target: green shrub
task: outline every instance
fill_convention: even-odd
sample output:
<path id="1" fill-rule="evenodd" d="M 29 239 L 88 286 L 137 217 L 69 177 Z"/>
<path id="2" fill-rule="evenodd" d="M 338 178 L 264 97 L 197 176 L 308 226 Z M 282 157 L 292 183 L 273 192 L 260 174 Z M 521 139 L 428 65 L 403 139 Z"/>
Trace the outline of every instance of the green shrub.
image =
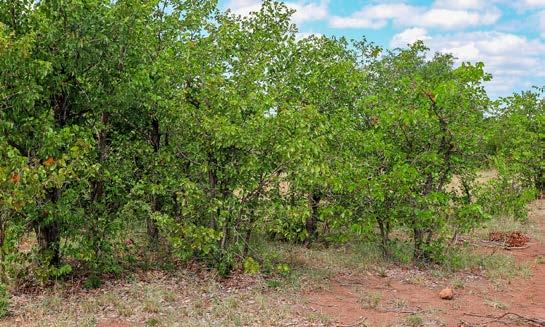
<path id="1" fill-rule="evenodd" d="M 0 318 L 5 317 L 9 312 L 9 301 L 10 295 L 5 284 L 4 283 L 0 283 Z"/>

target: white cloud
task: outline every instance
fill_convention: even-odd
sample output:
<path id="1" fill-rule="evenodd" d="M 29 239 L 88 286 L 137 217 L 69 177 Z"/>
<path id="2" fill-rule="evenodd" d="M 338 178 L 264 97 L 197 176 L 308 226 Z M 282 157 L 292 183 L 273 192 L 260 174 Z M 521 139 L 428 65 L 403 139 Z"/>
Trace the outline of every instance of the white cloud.
<path id="1" fill-rule="evenodd" d="M 330 19 L 330 26 L 336 28 L 372 28 L 376 29 L 384 27 L 390 21 L 399 26 L 450 29 L 456 29 L 494 24 L 501 17 L 501 12 L 496 7 L 486 8 L 482 10 L 471 10 L 467 8 L 467 4 L 463 1 L 454 6 L 444 1 L 438 1 L 434 7 L 428 8 L 420 6 L 414 6 L 401 3 L 394 3 L 367 5 L 360 10 L 348 16 L 335 16 Z"/>
<path id="2" fill-rule="evenodd" d="M 470 43 L 464 45 L 441 49 L 441 51 L 453 54 L 460 61 L 478 61 L 480 52 L 474 43 Z"/>
<path id="3" fill-rule="evenodd" d="M 294 2 L 286 2 L 287 6 L 295 11 L 292 17 L 293 23 L 302 23 L 308 21 L 324 20 L 328 15 L 328 8 L 329 0 L 314 1 L 302 0 Z M 261 8 L 262 0 L 229 0 L 226 5 L 227 8 L 231 9 L 234 14 L 245 16 L 252 12 L 258 11 Z"/>
<path id="4" fill-rule="evenodd" d="M 501 16 L 500 10 L 492 10 L 484 12 L 480 12 L 463 10 L 441 9 L 431 9 L 426 11 L 417 17 L 406 17 L 401 19 L 401 22 L 406 25 L 422 26 L 427 27 L 438 27 L 446 29 L 454 29 L 474 26 L 494 24 Z"/>
<path id="5" fill-rule="evenodd" d="M 433 51 L 453 54 L 457 59 L 458 64 L 465 61 L 475 62 L 480 61 L 484 62 L 486 71 L 492 73 L 495 79 L 486 87 L 493 96 L 506 95 L 518 88 L 529 85 L 528 76 L 536 78 L 545 77 L 545 57 L 541 54 L 545 53 L 545 43 L 537 39 L 529 39 L 525 37 L 509 33 L 504 33 L 492 31 L 466 32 L 452 34 L 428 35 L 424 30 L 408 29 L 394 36 L 391 41 L 392 45 L 400 45 L 395 42 L 426 38 L 425 43 Z"/>
<path id="6" fill-rule="evenodd" d="M 296 3 L 287 3 L 288 7 L 289 7 L 295 10 L 295 12 L 292 18 L 295 23 L 302 23 L 306 21 L 311 21 L 322 20 L 328 17 L 328 5 L 329 1 L 322 0 L 320 3 L 316 3 L 305 1 L 300 1 Z"/>
<path id="7" fill-rule="evenodd" d="M 343 17 L 335 16 L 330 19 L 329 23 L 331 27 L 340 29 L 347 28 L 355 28 L 376 29 L 384 28 L 387 24 L 387 20 L 376 20 L 360 17 Z"/>
<path id="8" fill-rule="evenodd" d="M 349 16 L 333 16 L 330 20 L 330 26 L 336 28 L 365 28 L 378 29 L 386 26 L 389 20 L 401 17 L 413 16 L 418 14 L 419 10 L 417 7 L 412 6 L 400 3 L 396 3 L 392 4 L 382 4 L 365 6 L 365 7 Z"/>
<path id="9" fill-rule="evenodd" d="M 540 8 L 545 7 L 545 0 L 519 0 L 515 2 L 517 7 L 521 8 L 526 9 Z"/>
<path id="10" fill-rule="evenodd" d="M 226 7 L 232 10 L 232 12 L 238 15 L 246 16 L 247 15 L 251 12 L 259 11 L 259 10 L 261 6 L 261 1 L 257 0 L 229 0 L 227 3 Z"/>
<path id="11" fill-rule="evenodd" d="M 494 4 L 492 3 L 496 1 L 484 0 L 436 0 L 432 6 L 438 8 L 455 9 L 459 10 L 464 9 L 469 9 L 476 10 L 485 8 Z"/>
<path id="12" fill-rule="evenodd" d="M 425 41 L 431 38 L 427 34 L 426 29 L 416 27 L 414 28 L 410 28 L 405 30 L 400 33 L 396 34 L 391 40 L 390 44 L 391 48 L 404 47 L 415 42 L 419 40 Z"/>

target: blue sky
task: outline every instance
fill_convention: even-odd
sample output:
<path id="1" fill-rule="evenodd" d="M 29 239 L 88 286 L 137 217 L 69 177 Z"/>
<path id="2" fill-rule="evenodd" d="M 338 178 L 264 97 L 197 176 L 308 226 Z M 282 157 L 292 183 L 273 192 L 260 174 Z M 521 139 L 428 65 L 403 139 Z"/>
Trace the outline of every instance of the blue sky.
<path id="1" fill-rule="evenodd" d="M 493 97 L 510 95 L 512 92 L 530 88 L 532 85 L 545 86 L 545 0 L 385 0 L 381 1 L 365 0 L 285 0 L 286 4 L 297 11 L 292 20 L 298 25 L 301 37 L 311 34 L 335 35 L 358 39 L 364 36 L 369 40 L 388 48 L 400 47 L 421 39 L 434 51 L 453 53 L 460 61 L 485 61 L 487 71 L 493 74 L 494 78 L 486 87 Z M 221 7 L 243 15 L 260 8 L 261 0 L 220 0 Z"/>

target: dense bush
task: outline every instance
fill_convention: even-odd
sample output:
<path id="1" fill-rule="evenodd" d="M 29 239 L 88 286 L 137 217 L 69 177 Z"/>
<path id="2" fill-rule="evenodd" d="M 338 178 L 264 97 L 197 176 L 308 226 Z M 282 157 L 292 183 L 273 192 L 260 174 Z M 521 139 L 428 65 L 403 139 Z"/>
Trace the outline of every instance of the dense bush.
<path id="1" fill-rule="evenodd" d="M 380 242 L 386 256 L 391 254 L 394 241 L 412 243 L 415 260 L 441 260 L 444 240 L 473 228 L 505 208 L 520 217 L 532 188 L 544 190 L 544 100 L 539 92 L 527 92 L 496 102 L 489 101 L 482 84 L 490 79 L 481 63 L 456 66 L 452 55 L 432 54 L 419 42 L 405 49 L 386 51 L 370 43 L 315 36 L 298 40 L 286 5 L 265 0 L 260 11 L 243 18 L 218 10 L 214 1 L 158 0 L 154 1 L 110 0 L 26 1 L 0 1 L 0 258 L 4 282 L 28 278 L 44 282 L 78 271 L 89 275 L 88 286 L 100 285 L 99 273 L 117 273 L 138 263 L 135 257 L 158 252 L 172 254 L 182 261 L 198 259 L 226 274 L 236 265 L 252 273 L 259 269 L 259 254 L 252 246 L 254 238 L 265 237 L 309 244 L 315 241 L 342 242 L 355 237 Z M 517 190 L 512 197 L 476 188 L 475 180 L 484 163 L 496 160 L 510 167 L 494 185 L 511 193 L 509 186 Z"/>
<path id="2" fill-rule="evenodd" d="M 499 113 L 495 118 L 497 126 L 493 131 L 491 138 L 497 140 L 501 140 L 501 144 L 498 148 L 498 156 L 506 161 L 508 170 L 513 174 L 518 174 L 524 186 L 533 188 L 539 192 L 545 192 L 545 99 L 544 95 L 545 89 L 536 89 L 523 92 L 499 100 Z"/>

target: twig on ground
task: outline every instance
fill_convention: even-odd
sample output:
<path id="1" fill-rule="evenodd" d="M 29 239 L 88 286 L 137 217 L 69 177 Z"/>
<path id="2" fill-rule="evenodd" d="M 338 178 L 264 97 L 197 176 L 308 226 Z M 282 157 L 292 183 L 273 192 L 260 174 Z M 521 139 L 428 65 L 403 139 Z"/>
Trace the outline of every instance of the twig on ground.
<path id="1" fill-rule="evenodd" d="M 308 302 L 308 304 L 309 304 L 325 307 L 337 307 L 337 305 L 333 305 L 321 304 L 312 302 Z"/>
<path id="2" fill-rule="evenodd" d="M 351 327 L 362 326 L 366 326 L 368 325 L 363 323 L 368 319 L 365 317 L 360 317 L 355 323 L 346 325 L 338 324 L 335 326 L 340 327 Z"/>
<path id="3" fill-rule="evenodd" d="M 516 313 L 511 312 L 507 312 L 499 316 L 487 315 L 481 315 L 469 313 L 464 313 L 464 315 L 474 317 L 492 319 L 494 319 L 486 324 L 488 324 L 492 322 L 496 322 L 505 323 L 501 321 L 501 320 L 510 316 L 512 316 L 532 325 L 533 326 L 545 327 L 545 320 L 540 319 L 536 318 L 532 318 L 523 316 Z"/>
<path id="4" fill-rule="evenodd" d="M 503 249 L 510 250 L 519 250 L 526 249 L 530 247 L 530 245 L 525 245 L 527 246 L 515 247 L 506 247 Z"/>
<path id="5" fill-rule="evenodd" d="M 377 311 L 384 313 L 395 313 L 412 314 L 417 314 L 422 313 L 422 310 L 401 310 L 393 309 L 395 310 L 385 309 L 374 309 Z"/>

